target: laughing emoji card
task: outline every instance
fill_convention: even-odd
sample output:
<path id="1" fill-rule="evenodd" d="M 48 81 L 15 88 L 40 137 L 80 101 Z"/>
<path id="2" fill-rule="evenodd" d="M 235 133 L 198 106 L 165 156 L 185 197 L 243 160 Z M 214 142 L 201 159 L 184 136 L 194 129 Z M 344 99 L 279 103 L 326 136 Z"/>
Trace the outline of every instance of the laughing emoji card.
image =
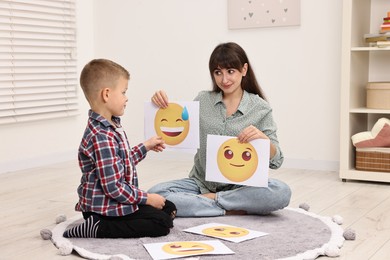
<path id="1" fill-rule="evenodd" d="M 267 139 L 258 139 L 245 143 L 239 143 L 237 137 L 227 136 L 207 135 L 206 179 L 205 180 L 210 181 L 243 185 L 261 187 L 268 187 L 269 155 L 270 157 L 270 141 Z"/>
<path id="2" fill-rule="evenodd" d="M 145 138 L 148 139 L 156 135 L 161 136 L 168 148 L 172 148 L 195 149 L 199 148 L 199 102 L 195 101 L 191 101 L 189 102 L 173 102 L 169 103 L 167 108 L 159 108 L 150 102 L 145 102 Z"/>

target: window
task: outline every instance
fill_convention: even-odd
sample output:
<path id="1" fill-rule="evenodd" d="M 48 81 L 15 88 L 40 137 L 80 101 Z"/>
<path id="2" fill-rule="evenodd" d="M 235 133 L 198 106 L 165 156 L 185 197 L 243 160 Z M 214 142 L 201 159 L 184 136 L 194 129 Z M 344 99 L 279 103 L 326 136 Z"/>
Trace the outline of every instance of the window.
<path id="1" fill-rule="evenodd" d="M 78 114 L 77 88 L 78 84 L 77 77 L 75 5 L 74 0 L 1 0 L 0 5 L 0 124 L 12 123 L 70 116 Z"/>

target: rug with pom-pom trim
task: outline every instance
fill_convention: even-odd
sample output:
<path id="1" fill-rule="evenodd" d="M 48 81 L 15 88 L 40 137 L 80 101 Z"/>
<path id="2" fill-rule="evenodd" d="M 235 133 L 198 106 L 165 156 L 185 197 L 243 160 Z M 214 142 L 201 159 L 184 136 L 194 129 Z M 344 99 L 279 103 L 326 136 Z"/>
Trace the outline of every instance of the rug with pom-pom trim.
<path id="1" fill-rule="evenodd" d="M 149 243 L 180 241 L 193 241 L 206 240 L 204 236 L 181 231 L 188 228 L 208 223 L 218 223 L 237 226 L 268 233 L 268 235 L 238 243 L 221 240 L 227 247 L 234 251 L 235 255 L 202 255 L 195 259 L 283 259 L 287 260 L 314 259 L 322 255 L 334 257 L 340 255 L 340 249 L 345 241 L 343 228 L 330 217 L 317 215 L 301 208 L 286 208 L 266 216 L 245 215 L 237 216 L 228 216 L 201 218 L 175 218 L 174 223 L 175 227 L 171 230 L 170 234 L 164 237 L 153 238 L 149 237 L 133 239 L 102 239 L 80 238 L 65 238 L 61 235 L 66 229 L 83 222 L 82 216 L 76 216 L 56 225 L 52 232 L 51 240 L 62 255 L 75 254 L 87 259 L 141 259 L 145 260 L 152 259 L 143 245 Z"/>

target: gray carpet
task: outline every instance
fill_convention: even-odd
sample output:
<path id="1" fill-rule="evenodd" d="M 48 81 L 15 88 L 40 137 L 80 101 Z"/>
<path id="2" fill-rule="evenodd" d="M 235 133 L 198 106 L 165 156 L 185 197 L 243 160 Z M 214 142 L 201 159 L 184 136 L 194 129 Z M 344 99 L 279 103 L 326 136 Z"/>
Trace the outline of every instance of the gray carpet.
<path id="1" fill-rule="evenodd" d="M 236 254 L 232 255 L 215 255 L 197 256 L 201 259 L 314 259 L 321 255 L 325 255 L 327 247 L 331 246 L 340 248 L 344 241 L 342 228 L 328 217 L 324 217 L 299 209 L 287 208 L 266 216 L 228 216 L 204 218 L 176 218 L 173 222 L 175 226 L 167 237 L 131 239 L 84 239 L 78 238 L 66 239 L 62 237 L 62 232 L 70 226 L 81 222 L 81 218 L 71 219 L 56 226 L 53 230 L 52 242 L 59 248 L 65 243 L 69 246 L 69 240 L 73 248 L 73 252 L 77 252 L 80 256 L 90 259 L 109 259 L 113 256 L 122 257 L 116 259 L 138 259 L 147 260 L 152 259 L 142 244 L 149 243 L 192 240 L 197 241 L 215 239 L 200 235 L 181 231 L 184 229 L 211 222 L 237 226 L 268 233 L 269 235 L 238 243 L 220 240 Z"/>

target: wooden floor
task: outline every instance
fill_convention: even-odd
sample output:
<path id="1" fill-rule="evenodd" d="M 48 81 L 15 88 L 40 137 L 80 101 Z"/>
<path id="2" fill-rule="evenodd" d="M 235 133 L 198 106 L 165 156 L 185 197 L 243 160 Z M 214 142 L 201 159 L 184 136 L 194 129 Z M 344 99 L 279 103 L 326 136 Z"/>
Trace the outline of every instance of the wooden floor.
<path id="1" fill-rule="evenodd" d="M 69 218 L 77 214 L 73 209 L 77 198 L 75 190 L 78 184 L 80 176 L 78 167 L 76 162 L 69 162 L 50 166 L 17 172 L 0 174 L 0 249 L 0 259 L 55 259 L 68 260 L 81 258 L 75 255 L 61 256 L 58 251 L 49 240 L 42 240 L 39 231 L 45 228 L 52 229 L 55 225 L 55 219 L 60 214 L 64 214 Z M 355 241 L 345 241 L 341 251 L 341 257 L 331 259 L 367 260 L 365 259 L 379 260 L 390 259 L 390 184 L 349 181 L 345 183 L 340 180 L 336 172 L 313 171 L 282 168 L 271 172 L 271 177 L 277 178 L 286 182 L 291 186 L 293 193 L 290 207 L 297 207 L 302 203 L 310 204 L 310 211 L 317 214 L 328 216 L 341 215 L 344 221 L 342 228 L 349 228 L 355 229 L 357 237 Z M 192 165 L 192 160 L 184 160 L 176 162 L 163 160 L 146 160 L 139 164 L 140 184 L 142 188 L 147 189 L 156 183 L 166 180 L 186 177 Z M 318 259 L 328 259 L 326 256 Z"/>

